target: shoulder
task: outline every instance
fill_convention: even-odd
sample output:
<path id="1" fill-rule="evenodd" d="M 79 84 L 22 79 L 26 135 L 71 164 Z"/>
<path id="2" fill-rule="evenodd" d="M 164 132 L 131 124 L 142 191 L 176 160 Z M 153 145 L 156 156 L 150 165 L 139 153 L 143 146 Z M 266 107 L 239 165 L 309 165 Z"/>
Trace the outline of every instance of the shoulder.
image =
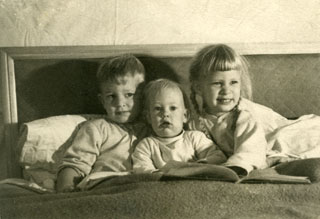
<path id="1" fill-rule="evenodd" d="M 98 132 L 102 135 L 106 135 L 110 137 L 120 137 L 125 135 L 132 134 L 134 135 L 127 126 L 127 124 L 118 124 L 111 121 L 107 120 L 103 118 L 98 118 L 100 119 L 93 119 L 85 122 L 83 125 L 82 129 L 87 132 Z"/>
<path id="2" fill-rule="evenodd" d="M 260 122 L 265 130 L 267 131 L 271 131 L 275 129 L 280 125 L 286 123 L 287 119 L 278 113 L 274 111 L 270 108 L 265 106 L 242 98 L 240 103 L 239 106 L 239 110 L 244 112 L 246 113 L 242 113 L 243 120 L 245 120 L 249 117 L 254 120 Z"/>
<path id="3" fill-rule="evenodd" d="M 241 110 L 248 111 L 252 113 L 253 114 L 258 114 L 256 113 L 263 114 L 272 114 L 280 116 L 282 116 L 276 112 L 272 109 L 268 107 L 261 104 L 259 104 L 244 98 L 241 98 L 240 103 L 239 101 L 238 109 Z"/>
<path id="4" fill-rule="evenodd" d="M 209 129 L 214 125 L 214 121 L 212 121 L 200 115 L 196 115 L 189 120 L 188 125 L 188 129 L 191 130 L 196 130 L 206 134 L 209 136 L 208 133 L 208 129 Z"/>
<path id="5" fill-rule="evenodd" d="M 136 151 L 141 151 L 139 150 L 146 151 L 144 150 L 151 151 L 153 150 L 151 149 L 158 145 L 157 142 L 156 138 L 151 136 L 147 137 L 146 137 L 139 141 L 140 142 L 136 145 L 135 150 Z"/>
<path id="6" fill-rule="evenodd" d="M 95 127 L 99 129 L 109 127 L 118 127 L 120 126 L 115 123 L 111 122 L 103 118 L 97 118 L 99 119 L 94 119 L 86 121 L 84 124 L 84 126 L 91 127 Z"/>
<path id="7" fill-rule="evenodd" d="M 147 143 L 156 142 L 156 138 L 152 136 L 147 136 L 149 137 L 144 137 L 139 143 L 139 144 L 142 143 Z"/>

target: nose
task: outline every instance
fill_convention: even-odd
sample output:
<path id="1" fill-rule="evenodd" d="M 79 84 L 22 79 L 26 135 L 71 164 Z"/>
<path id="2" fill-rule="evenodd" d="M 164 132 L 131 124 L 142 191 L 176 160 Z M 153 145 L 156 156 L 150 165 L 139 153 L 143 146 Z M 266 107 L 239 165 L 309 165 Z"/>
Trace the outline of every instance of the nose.
<path id="1" fill-rule="evenodd" d="M 170 111 L 168 109 L 164 109 L 162 112 L 162 115 L 165 119 L 165 117 L 169 117 Z"/>
<path id="2" fill-rule="evenodd" d="M 228 84 L 224 84 L 221 91 L 222 91 L 223 94 L 226 94 L 230 92 L 231 86 Z"/>
<path id="3" fill-rule="evenodd" d="M 115 106 L 116 105 L 118 107 L 122 107 L 126 105 L 126 99 L 123 97 L 119 96 L 116 100 Z"/>

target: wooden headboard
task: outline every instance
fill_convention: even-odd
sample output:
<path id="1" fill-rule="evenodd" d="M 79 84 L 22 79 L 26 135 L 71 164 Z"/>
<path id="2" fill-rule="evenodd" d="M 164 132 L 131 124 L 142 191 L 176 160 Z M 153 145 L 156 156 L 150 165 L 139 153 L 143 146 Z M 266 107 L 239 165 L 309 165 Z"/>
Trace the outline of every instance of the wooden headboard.
<path id="1" fill-rule="evenodd" d="M 96 97 L 97 91 L 95 83 L 95 75 L 97 67 L 102 58 L 124 53 L 132 53 L 140 57 L 148 72 L 154 77 L 169 77 L 182 83 L 185 88 L 189 89 L 188 73 L 191 57 L 205 45 L 201 44 L 190 44 L 188 45 L 141 45 L 119 46 L 85 46 L 61 47 L 1 48 L 1 96 L 0 103 L 2 107 L 0 117 L 4 121 L 0 124 L 4 133 L 0 133 L 4 137 L 0 147 L 1 172 L 0 178 L 19 176 L 21 172 L 15 156 L 15 150 L 17 142 L 20 124 L 38 119 L 56 115 L 71 114 L 104 113 Z M 259 43 L 255 44 L 228 44 L 247 57 L 250 64 L 250 71 L 253 76 L 253 96 L 255 101 L 268 106 L 286 117 L 297 117 L 303 114 L 315 113 L 320 115 L 320 43 L 299 43 L 295 44 L 277 43 Z"/>

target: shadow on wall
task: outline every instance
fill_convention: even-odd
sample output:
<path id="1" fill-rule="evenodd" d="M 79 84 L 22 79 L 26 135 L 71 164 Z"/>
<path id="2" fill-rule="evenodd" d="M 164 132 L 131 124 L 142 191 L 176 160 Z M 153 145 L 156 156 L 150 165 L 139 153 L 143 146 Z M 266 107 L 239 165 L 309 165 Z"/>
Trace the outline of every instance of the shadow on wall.
<path id="1" fill-rule="evenodd" d="M 174 69 L 169 64 L 162 60 L 149 56 L 141 56 L 139 58 L 143 64 L 145 68 L 146 74 L 146 81 L 154 80 L 156 79 L 163 78 L 167 78 L 176 82 L 181 82 L 181 78 L 180 77 Z"/>
<path id="2" fill-rule="evenodd" d="M 69 114 L 104 114 L 105 112 L 100 103 L 97 97 L 98 92 L 98 88 L 96 84 L 96 73 L 100 60 L 97 59 L 93 60 L 70 60 L 66 61 L 56 60 L 25 60 L 16 63 L 15 70 L 16 76 L 17 98 L 19 123 L 28 122 L 37 119 L 44 118 L 50 116 Z M 179 77 L 174 70 L 166 63 L 156 58 L 144 56 L 140 58 L 145 67 L 147 74 L 147 80 L 165 77 L 175 81 L 179 81 Z"/>
<path id="3" fill-rule="evenodd" d="M 18 110 L 19 122 L 25 122 L 54 115 L 71 114 L 94 113 L 103 113 L 103 110 L 98 101 L 97 94 L 97 88 L 95 80 L 95 74 L 98 64 L 95 62 L 91 62 L 79 60 L 71 60 L 69 61 L 60 61 L 37 68 L 37 65 L 43 65 L 43 63 L 37 63 L 33 62 L 29 63 L 23 63 L 16 68 L 17 94 Z M 23 71 L 26 69 L 30 69 L 32 71 Z M 41 60 L 41 62 L 45 62 L 45 60 Z"/>

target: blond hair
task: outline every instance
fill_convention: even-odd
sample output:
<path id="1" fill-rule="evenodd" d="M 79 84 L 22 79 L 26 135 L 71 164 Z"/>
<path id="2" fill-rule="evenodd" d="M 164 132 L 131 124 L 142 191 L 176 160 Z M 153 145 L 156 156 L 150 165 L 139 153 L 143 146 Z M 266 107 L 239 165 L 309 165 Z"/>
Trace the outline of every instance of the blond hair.
<path id="1" fill-rule="evenodd" d="M 115 82 L 120 78 L 118 77 L 122 77 L 129 73 L 129 74 L 133 75 L 138 74 L 142 74 L 145 78 L 145 69 L 143 65 L 138 58 L 131 54 L 124 54 L 116 56 L 109 58 L 107 58 L 101 63 L 97 72 L 97 80 L 99 85 L 103 83 L 108 81 Z"/>
<path id="2" fill-rule="evenodd" d="M 191 93 L 190 97 L 196 111 L 200 114 L 200 107 L 196 98 L 196 93 L 194 87 L 195 83 L 199 82 L 203 78 L 214 72 L 219 71 L 226 71 L 235 70 L 239 71 L 241 80 L 241 96 L 252 100 L 252 93 L 251 78 L 249 74 L 248 67 L 249 65 L 246 59 L 229 46 L 224 44 L 213 44 L 205 47 L 198 52 L 193 59 L 191 65 L 189 72 L 190 74 L 189 79 L 191 83 Z"/>

